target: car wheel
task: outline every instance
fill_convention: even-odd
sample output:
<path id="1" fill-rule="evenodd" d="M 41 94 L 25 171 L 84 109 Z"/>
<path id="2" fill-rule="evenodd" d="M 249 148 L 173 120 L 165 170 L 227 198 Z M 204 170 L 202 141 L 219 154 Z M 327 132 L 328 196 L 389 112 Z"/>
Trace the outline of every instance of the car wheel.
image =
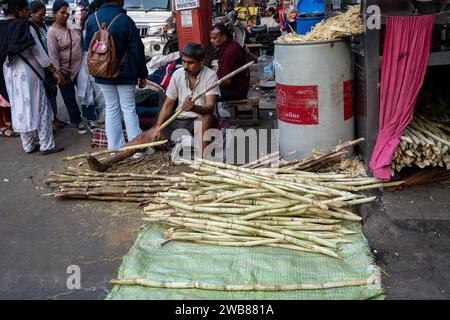
<path id="1" fill-rule="evenodd" d="M 176 40 L 172 40 L 174 41 L 169 41 L 165 46 L 163 50 L 163 55 L 167 55 L 171 53 L 175 52 L 179 50 L 178 45 L 178 41 Z"/>

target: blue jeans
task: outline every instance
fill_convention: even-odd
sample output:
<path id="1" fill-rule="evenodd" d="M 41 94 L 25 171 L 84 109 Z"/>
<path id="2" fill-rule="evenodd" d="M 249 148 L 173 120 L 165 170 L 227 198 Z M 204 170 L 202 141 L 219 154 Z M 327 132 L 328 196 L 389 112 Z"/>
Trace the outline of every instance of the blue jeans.
<path id="1" fill-rule="evenodd" d="M 61 94 L 69 115 L 70 122 L 73 124 L 77 124 L 82 122 L 80 110 L 75 96 L 75 86 L 73 82 L 71 82 L 59 87 Z M 97 115 L 95 105 L 86 106 L 84 104 L 82 107 L 82 115 L 87 119 L 97 121 Z"/>
<path id="2" fill-rule="evenodd" d="M 142 133 L 142 132 L 139 126 L 139 120 L 136 113 L 135 96 L 135 85 L 113 85 L 99 84 L 105 100 L 105 129 L 108 142 L 108 149 L 113 149 L 123 147 L 125 141 L 122 129 L 121 112 L 123 113 L 128 140 L 130 141 Z"/>

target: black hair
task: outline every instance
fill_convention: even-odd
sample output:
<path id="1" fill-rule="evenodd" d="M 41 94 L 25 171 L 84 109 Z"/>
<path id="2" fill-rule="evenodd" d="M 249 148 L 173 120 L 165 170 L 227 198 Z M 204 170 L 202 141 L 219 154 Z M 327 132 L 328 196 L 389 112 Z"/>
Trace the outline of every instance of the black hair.
<path id="1" fill-rule="evenodd" d="M 219 30 L 221 34 L 226 35 L 227 38 L 230 39 L 232 38 L 232 35 L 230 31 L 226 25 L 222 23 L 218 23 L 214 25 L 213 26 L 211 30 L 215 30 L 215 29 Z"/>
<path id="2" fill-rule="evenodd" d="M 195 43 L 189 43 L 183 48 L 182 52 L 182 56 L 186 56 L 194 58 L 194 59 L 199 61 L 205 58 L 205 51 L 201 44 Z"/>
<path id="3" fill-rule="evenodd" d="M 17 10 L 21 10 L 29 5 L 27 0 L 0 0 L 0 5 L 2 8 L 5 15 L 15 14 Z"/>
<path id="4" fill-rule="evenodd" d="M 65 7 L 69 7 L 69 5 L 66 1 L 62 0 L 55 0 L 52 7 L 52 12 L 54 13 L 58 12 L 61 8 Z"/>
<path id="5" fill-rule="evenodd" d="M 88 7 L 88 15 L 95 13 L 105 2 L 104 0 L 95 0 L 91 2 Z"/>
<path id="6" fill-rule="evenodd" d="M 273 14 L 277 13 L 276 12 L 276 9 L 274 7 L 270 7 L 266 10 L 272 13 Z"/>
<path id="7" fill-rule="evenodd" d="M 30 8 L 30 13 L 36 13 L 43 9 L 46 9 L 45 5 L 40 1 L 34 0 L 36 1 L 33 1 L 29 4 Z"/>

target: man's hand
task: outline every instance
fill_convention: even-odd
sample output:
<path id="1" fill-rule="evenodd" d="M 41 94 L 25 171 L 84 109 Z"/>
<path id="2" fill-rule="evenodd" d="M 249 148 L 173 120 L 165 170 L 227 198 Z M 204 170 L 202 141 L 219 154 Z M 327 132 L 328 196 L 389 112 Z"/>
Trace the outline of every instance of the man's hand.
<path id="1" fill-rule="evenodd" d="M 187 112 L 191 111 L 194 107 L 195 104 L 194 103 L 191 99 L 191 97 L 187 97 L 187 98 L 184 102 L 182 106 L 182 110 L 186 112 Z"/>
<path id="2" fill-rule="evenodd" d="M 145 88 L 146 84 L 146 79 L 139 79 L 139 88 Z"/>
<path id="3" fill-rule="evenodd" d="M 159 131 L 160 126 L 159 125 L 155 125 L 155 126 L 151 128 L 147 133 L 146 131 L 146 140 L 150 141 L 148 142 L 159 141 L 161 137 L 161 131 Z"/>

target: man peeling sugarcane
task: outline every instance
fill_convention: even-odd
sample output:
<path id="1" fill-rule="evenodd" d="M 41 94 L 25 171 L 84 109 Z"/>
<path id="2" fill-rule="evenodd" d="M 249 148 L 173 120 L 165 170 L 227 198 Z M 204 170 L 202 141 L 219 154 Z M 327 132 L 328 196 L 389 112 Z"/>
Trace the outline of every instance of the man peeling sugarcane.
<path id="1" fill-rule="evenodd" d="M 155 126 L 137 137 L 128 143 L 127 146 L 137 145 L 160 140 L 161 136 L 167 139 L 173 138 L 173 134 L 176 129 L 185 129 L 192 135 L 194 131 L 194 125 L 197 120 L 199 122 L 201 143 L 199 143 L 200 149 L 200 155 L 203 156 L 203 151 L 209 142 L 203 140 L 203 133 L 214 126 L 215 120 L 213 116 L 216 100 L 220 95 L 219 87 L 220 83 L 227 80 L 242 71 L 250 67 L 252 62 L 247 64 L 236 70 L 219 80 L 215 72 L 203 65 L 205 56 L 205 52 L 202 45 L 191 43 L 186 45 L 182 52 L 182 57 L 183 67 L 176 71 L 171 78 L 166 94 L 167 97 L 162 107 Z M 117 153 L 105 161 L 101 162 L 91 156 L 87 158 L 89 165 L 92 170 L 104 172 L 114 164 L 130 156 L 138 150 L 134 149 Z M 179 103 L 175 113 L 169 118 L 177 101 Z"/>

